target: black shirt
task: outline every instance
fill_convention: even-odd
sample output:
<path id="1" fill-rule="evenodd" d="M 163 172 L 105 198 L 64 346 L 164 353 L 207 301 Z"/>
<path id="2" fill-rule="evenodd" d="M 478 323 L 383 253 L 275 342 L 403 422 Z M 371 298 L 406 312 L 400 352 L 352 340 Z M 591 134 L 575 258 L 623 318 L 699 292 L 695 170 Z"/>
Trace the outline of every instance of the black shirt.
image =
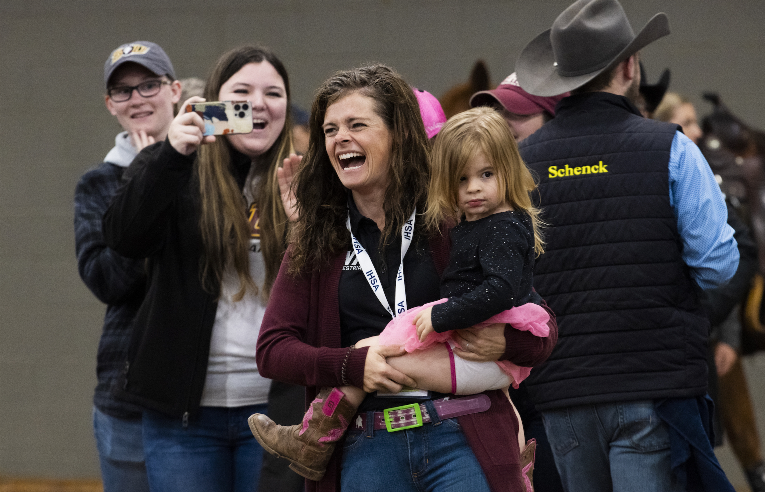
<path id="1" fill-rule="evenodd" d="M 449 263 L 444 273 L 441 288 L 441 296 L 450 299 L 445 303 L 434 306 L 432 310 L 432 321 L 435 331 L 440 332 L 471 327 L 501 312 L 526 303 L 541 303 L 541 299 L 532 289 L 533 270 L 535 258 L 533 226 L 529 215 L 522 211 L 508 211 L 493 214 L 475 221 L 463 221 L 451 231 L 452 247 Z"/>
<path id="2" fill-rule="evenodd" d="M 346 254 L 346 259 L 339 283 L 339 297 L 342 347 L 349 346 L 367 337 L 379 335 L 392 318 L 375 295 L 362 271 L 355 254 L 351 248 Z M 379 246 L 381 232 L 374 221 L 362 215 L 357 209 L 353 200 L 349 197 L 349 206 L 352 233 L 368 253 L 377 273 L 384 292 L 390 306 L 394 306 L 396 277 L 400 263 L 401 245 L 400 230 L 384 249 L 384 262 L 380 256 Z M 408 308 L 416 307 L 439 299 L 439 276 L 429 252 L 429 240 L 415 235 L 404 260 L 404 275 Z"/>
<path id="3" fill-rule="evenodd" d="M 341 324 L 341 338 L 342 346 L 349 346 L 367 337 L 379 335 L 392 318 L 375 295 L 360 267 L 354 251 L 350 249 L 346 254 L 346 260 L 341 274 L 338 292 Z M 352 233 L 368 253 L 377 273 L 384 292 L 390 306 L 395 306 L 395 289 L 397 272 L 400 264 L 401 246 L 401 230 L 385 246 L 382 256 L 379 249 L 381 232 L 374 221 L 362 215 L 358 210 L 352 198 L 348 197 Z M 408 309 L 440 299 L 439 289 L 440 279 L 429 250 L 428 238 L 415 235 L 404 259 L 404 275 Z M 419 399 L 393 398 L 376 398 L 373 394 L 368 396 L 359 411 L 384 408 L 405 404 Z"/>

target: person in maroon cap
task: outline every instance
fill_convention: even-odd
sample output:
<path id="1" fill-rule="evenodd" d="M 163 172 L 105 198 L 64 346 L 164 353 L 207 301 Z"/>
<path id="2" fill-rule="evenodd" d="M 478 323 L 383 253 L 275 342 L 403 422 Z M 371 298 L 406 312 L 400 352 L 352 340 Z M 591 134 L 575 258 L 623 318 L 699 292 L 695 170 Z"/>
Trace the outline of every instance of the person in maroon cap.
<path id="1" fill-rule="evenodd" d="M 535 132 L 555 116 L 555 106 L 562 98 L 567 97 L 568 93 L 550 97 L 535 96 L 528 93 L 520 87 L 515 73 L 511 73 L 496 89 L 474 93 L 470 100 L 471 107 L 488 106 L 498 111 L 508 124 L 517 142 L 520 142 Z"/>
<path id="2" fill-rule="evenodd" d="M 515 73 L 512 73 L 493 90 L 476 92 L 470 99 L 471 107 L 488 106 L 497 110 L 507 123 L 516 141 L 520 142 L 535 132 L 555 116 L 555 104 L 569 93 L 551 97 L 534 96 L 528 93 L 519 86 Z M 535 408 L 529 397 L 525 386 L 522 382 L 518 389 L 510 388 L 509 393 L 512 400 L 519 412 L 527 438 L 535 438 L 537 443 L 535 464 L 534 487 L 537 492 L 562 492 L 563 488 L 554 460 L 551 448 L 545 432 L 541 414 Z"/>

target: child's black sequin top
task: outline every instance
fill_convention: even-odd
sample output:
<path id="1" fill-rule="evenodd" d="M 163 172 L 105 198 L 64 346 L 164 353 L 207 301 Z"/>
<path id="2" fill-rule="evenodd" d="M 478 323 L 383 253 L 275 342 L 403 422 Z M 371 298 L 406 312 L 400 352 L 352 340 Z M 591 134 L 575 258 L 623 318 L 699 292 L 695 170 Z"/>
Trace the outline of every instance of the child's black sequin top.
<path id="1" fill-rule="evenodd" d="M 449 264 L 444 273 L 441 284 L 441 296 L 449 298 L 448 302 L 433 307 L 431 317 L 435 331 L 440 332 L 471 327 L 505 310 L 530 302 L 539 303 L 541 298 L 532 290 L 533 269 L 535 256 L 533 228 L 530 217 L 523 211 L 509 211 L 497 213 L 475 221 L 463 221 L 452 230 L 452 248 Z"/>

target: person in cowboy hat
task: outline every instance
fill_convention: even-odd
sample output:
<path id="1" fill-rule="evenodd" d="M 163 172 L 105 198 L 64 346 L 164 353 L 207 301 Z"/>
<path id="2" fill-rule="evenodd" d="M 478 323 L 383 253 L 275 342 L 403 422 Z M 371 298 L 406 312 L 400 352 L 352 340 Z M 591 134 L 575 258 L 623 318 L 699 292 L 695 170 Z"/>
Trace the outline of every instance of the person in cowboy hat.
<path id="1" fill-rule="evenodd" d="M 708 421 L 706 353 L 709 324 L 700 307 L 698 292 L 724 283 L 735 273 L 739 256 L 721 192 L 702 154 L 677 125 L 645 119 L 631 101 L 640 91 L 639 49 L 670 33 L 666 14 L 658 13 L 636 35 L 617 0 L 579 0 L 562 12 L 549 29 L 535 38 L 522 50 L 515 67 L 521 87 L 532 95 L 549 96 L 571 91 L 556 107 L 556 117 L 520 144 L 522 158 L 539 177 L 539 200 L 546 223 L 546 253 L 537 260 L 534 285 L 557 314 L 561 335 L 548 361 L 533 370 L 526 382 L 532 399 L 541 412 L 563 484 L 568 492 L 584 490 L 678 491 L 702 482 L 706 490 L 733 491 L 714 455 L 704 425 Z"/>

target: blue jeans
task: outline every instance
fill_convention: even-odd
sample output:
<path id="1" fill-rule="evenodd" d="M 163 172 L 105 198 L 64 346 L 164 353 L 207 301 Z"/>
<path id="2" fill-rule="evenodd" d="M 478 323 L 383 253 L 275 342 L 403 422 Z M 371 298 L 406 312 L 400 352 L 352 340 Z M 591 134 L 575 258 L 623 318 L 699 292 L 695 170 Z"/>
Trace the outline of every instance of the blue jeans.
<path id="1" fill-rule="evenodd" d="M 143 438 L 149 482 L 152 491 L 163 492 L 256 492 L 263 455 L 263 450 L 252 435 L 246 419 L 253 413 L 267 413 L 267 404 L 232 408 L 214 407 L 201 407 L 198 419 L 188 421 L 188 426 L 184 427 L 181 418 L 171 418 L 153 411 L 146 411 L 144 415 Z"/>
<path id="2" fill-rule="evenodd" d="M 373 437 L 369 437 L 370 432 L 351 431 L 347 433 L 343 449 L 341 480 L 341 491 L 346 492 L 360 491 L 369 492 L 410 491 L 415 492 L 428 491 L 461 492 L 490 492 L 489 487 L 481 467 L 466 440 L 456 418 L 443 420 L 438 425 L 426 424 L 418 428 L 408 429 L 389 433 L 385 430 L 373 431 Z"/>
<path id="3" fill-rule="evenodd" d="M 104 492 L 148 492 L 149 488 L 144 458 L 141 419 L 121 419 L 106 414 L 93 407 L 93 417 L 94 435 L 99 456 Z"/>
<path id="4" fill-rule="evenodd" d="M 545 429 L 553 451 L 564 489 L 568 492 L 588 491 L 641 492 L 681 492 L 682 490 L 672 477 L 669 434 L 665 425 L 656 414 L 652 400 L 617 403 L 585 405 L 543 412 Z"/>

